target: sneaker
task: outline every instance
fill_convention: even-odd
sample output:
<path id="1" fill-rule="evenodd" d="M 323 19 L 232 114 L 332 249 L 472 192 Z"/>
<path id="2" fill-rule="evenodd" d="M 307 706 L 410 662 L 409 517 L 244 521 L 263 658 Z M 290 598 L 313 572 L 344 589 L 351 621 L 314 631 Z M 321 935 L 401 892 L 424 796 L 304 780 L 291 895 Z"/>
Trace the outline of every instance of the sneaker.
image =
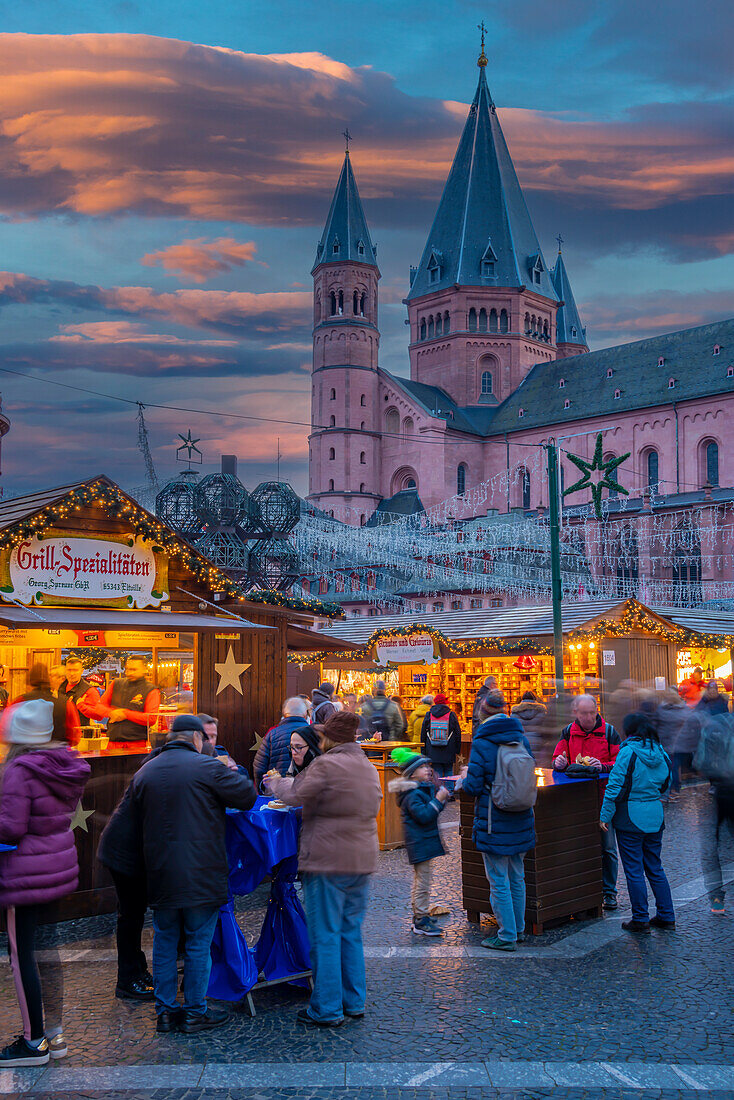
<path id="1" fill-rule="evenodd" d="M 714 897 L 711 902 L 711 913 L 717 915 L 724 915 L 725 911 L 725 903 L 723 897 Z"/>
<path id="2" fill-rule="evenodd" d="M 59 1034 L 47 1040 L 51 1059 L 60 1059 L 66 1057 L 68 1053 L 68 1046 L 63 1034 Z"/>
<path id="3" fill-rule="evenodd" d="M 516 952 L 516 942 L 503 940 L 498 937 L 488 937 L 481 942 L 481 946 L 485 948 L 503 951 L 512 952 Z"/>
<path id="4" fill-rule="evenodd" d="M 417 935 L 422 935 L 430 937 L 439 937 L 443 935 L 442 930 L 427 917 L 423 917 L 416 919 L 414 918 L 412 926 L 412 932 Z"/>
<path id="5" fill-rule="evenodd" d="M 657 915 L 650 919 L 650 926 L 663 930 L 676 930 L 676 920 L 665 920 Z"/>
<path id="6" fill-rule="evenodd" d="M 608 911 L 616 911 L 618 908 L 618 903 L 616 897 L 606 896 L 603 900 L 603 910 Z"/>
<path id="7" fill-rule="evenodd" d="M 37 1046 L 31 1045 L 22 1035 L 0 1051 L 0 1068 L 23 1067 L 46 1065 L 50 1058 L 48 1041 L 44 1038 Z"/>
<path id="8" fill-rule="evenodd" d="M 435 934 L 443 937 L 444 931 L 435 919 L 431 917 L 428 918 L 429 923 L 433 929 Z"/>
<path id="9" fill-rule="evenodd" d="M 344 1022 L 344 1017 L 338 1019 L 327 1021 L 318 1020 L 311 1015 L 306 1008 L 299 1010 L 296 1017 L 297 1022 L 313 1027 L 336 1027 L 341 1026 Z"/>
<path id="10" fill-rule="evenodd" d="M 639 921 L 632 919 L 631 920 L 622 922 L 621 926 L 623 930 L 633 933 L 644 934 L 650 934 L 650 922 L 646 921 Z"/>

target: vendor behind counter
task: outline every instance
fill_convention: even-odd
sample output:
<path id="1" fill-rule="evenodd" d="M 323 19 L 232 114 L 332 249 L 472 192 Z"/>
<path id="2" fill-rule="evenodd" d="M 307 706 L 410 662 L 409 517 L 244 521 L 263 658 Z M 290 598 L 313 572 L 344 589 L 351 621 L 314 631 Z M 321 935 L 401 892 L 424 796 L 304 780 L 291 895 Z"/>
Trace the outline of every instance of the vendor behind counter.
<path id="1" fill-rule="evenodd" d="M 99 703 L 100 717 L 108 717 L 107 734 L 111 742 L 133 743 L 147 740 L 149 729 L 160 707 L 160 691 L 147 678 L 147 663 L 142 657 L 129 656 L 126 663 L 124 676 L 114 680 L 106 690 Z"/>

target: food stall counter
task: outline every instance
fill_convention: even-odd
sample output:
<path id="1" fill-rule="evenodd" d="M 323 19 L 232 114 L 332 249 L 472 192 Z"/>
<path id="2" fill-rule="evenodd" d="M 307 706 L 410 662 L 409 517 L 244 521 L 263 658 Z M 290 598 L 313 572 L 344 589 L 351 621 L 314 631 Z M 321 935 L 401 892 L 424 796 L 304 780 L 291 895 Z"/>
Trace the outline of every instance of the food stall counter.
<path id="1" fill-rule="evenodd" d="M 401 816 L 395 794 L 389 790 L 389 783 L 399 772 L 399 767 L 390 760 L 391 752 L 397 748 L 411 748 L 420 752 L 420 747 L 411 742 L 397 741 L 377 741 L 367 740 L 359 743 L 377 770 L 383 795 L 377 820 L 378 838 L 380 850 L 390 850 L 402 847 L 404 843 Z"/>

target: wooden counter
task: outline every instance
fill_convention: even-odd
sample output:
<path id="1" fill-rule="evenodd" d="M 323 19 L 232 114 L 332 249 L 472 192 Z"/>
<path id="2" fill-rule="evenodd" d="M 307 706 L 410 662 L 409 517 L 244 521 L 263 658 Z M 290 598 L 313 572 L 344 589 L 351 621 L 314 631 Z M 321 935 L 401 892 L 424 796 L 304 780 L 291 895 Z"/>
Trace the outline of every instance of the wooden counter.
<path id="1" fill-rule="evenodd" d="M 541 933 L 546 922 L 559 920 L 578 913 L 601 917 L 603 900 L 598 785 L 596 780 L 554 782 L 554 772 L 544 769 L 535 810 L 536 848 L 527 855 L 525 862 L 526 890 L 526 930 L 535 934 Z M 460 824 L 463 902 L 469 922 L 478 923 L 482 913 L 491 914 L 490 892 L 482 858 L 473 843 L 474 798 L 462 793 L 460 797 Z"/>
<path id="2" fill-rule="evenodd" d="M 410 742 L 388 741 L 374 742 L 373 741 L 359 742 L 377 770 L 383 795 L 377 820 L 378 838 L 380 850 L 392 850 L 403 846 L 404 842 L 401 816 L 395 794 L 389 791 L 389 782 L 399 774 L 399 767 L 390 761 L 390 756 L 393 750 L 400 747 L 416 750 L 415 744 Z"/>

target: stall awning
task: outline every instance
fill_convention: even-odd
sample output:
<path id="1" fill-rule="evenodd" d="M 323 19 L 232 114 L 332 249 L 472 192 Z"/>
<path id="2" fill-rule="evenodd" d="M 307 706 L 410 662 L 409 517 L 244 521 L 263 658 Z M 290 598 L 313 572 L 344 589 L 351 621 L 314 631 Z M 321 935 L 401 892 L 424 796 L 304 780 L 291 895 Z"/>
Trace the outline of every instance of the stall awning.
<path id="1" fill-rule="evenodd" d="M 339 638 L 330 637 L 322 632 L 313 630 L 300 626 L 289 625 L 286 633 L 288 652 L 295 653 L 321 651 L 328 652 L 341 652 L 349 650 L 358 650 L 358 646 Z"/>
<path id="2" fill-rule="evenodd" d="M 93 609 L 36 607 L 32 608 L 2 604 L 0 608 L 0 627 L 32 629 L 77 628 L 130 630 L 190 633 L 228 633 L 271 630 L 275 628 L 253 623 L 240 617 L 168 612 L 153 612 L 119 609 Z"/>

